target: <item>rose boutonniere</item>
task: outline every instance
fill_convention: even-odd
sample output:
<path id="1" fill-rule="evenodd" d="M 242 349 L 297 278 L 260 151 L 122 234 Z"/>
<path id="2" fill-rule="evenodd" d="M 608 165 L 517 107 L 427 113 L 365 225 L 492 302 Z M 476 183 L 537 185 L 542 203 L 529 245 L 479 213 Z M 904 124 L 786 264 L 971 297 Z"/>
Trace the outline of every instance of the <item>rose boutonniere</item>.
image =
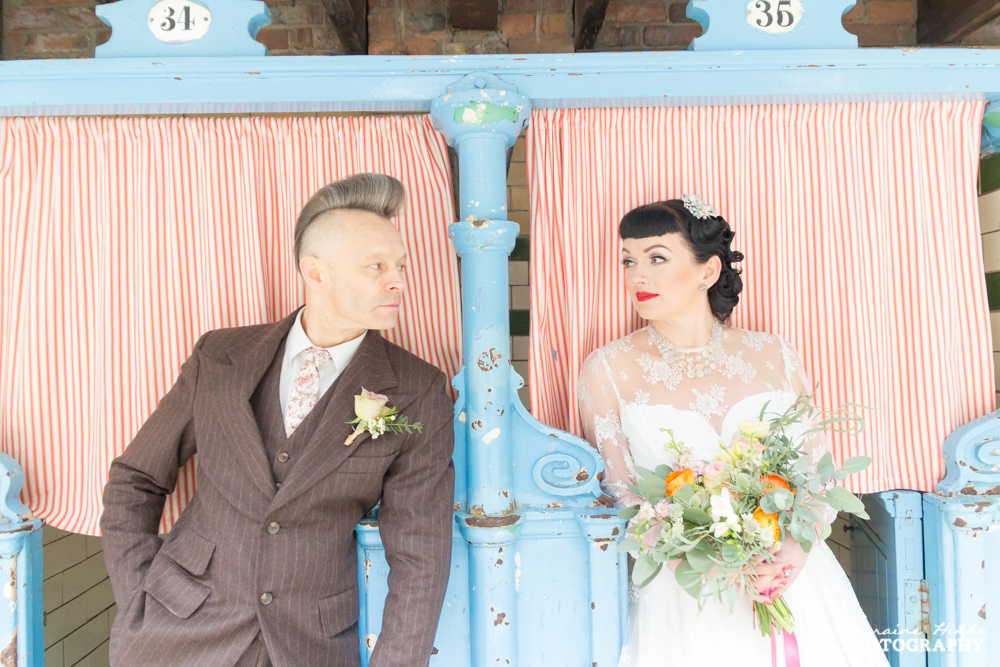
<path id="1" fill-rule="evenodd" d="M 369 432 L 375 440 L 387 431 L 399 433 L 405 432 L 409 433 L 422 431 L 422 424 L 418 422 L 410 424 L 406 416 L 399 416 L 395 407 L 386 407 L 388 398 L 383 395 L 374 393 L 362 388 L 362 393 L 355 396 L 355 410 L 356 418 L 346 423 L 356 425 L 355 429 L 344 442 L 345 446 L 350 446 L 361 433 Z"/>

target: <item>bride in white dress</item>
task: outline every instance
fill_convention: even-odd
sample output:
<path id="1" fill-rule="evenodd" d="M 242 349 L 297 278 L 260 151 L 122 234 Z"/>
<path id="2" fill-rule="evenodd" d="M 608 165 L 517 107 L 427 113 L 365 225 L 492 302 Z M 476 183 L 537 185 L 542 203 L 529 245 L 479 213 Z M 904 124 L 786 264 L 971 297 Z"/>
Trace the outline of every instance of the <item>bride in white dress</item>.
<path id="1" fill-rule="evenodd" d="M 731 266 L 744 256 L 730 249 L 733 233 L 718 212 L 694 196 L 634 208 L 622 220 L 618 231 L 623 241 L 622 263 L 632 304 L 650 325 L 593 352 L 584 363 L 578 388 L 586 438 L 600 449 L 606 468 L 603 489 L 623 508 L 640 502 L 626 487 L 634 482 L 634 465 L 652 470 L 662 463 L 677 467 L 676 454 L 665 448 L 671 430 L 675 439 L 691 448 L 694 460 L 710 461 L 724 444 L 731 444 L 741 420 L 758 418 L 763 407 L 779 415 L 812 386 L 805 378 L 797 353 L 779 336 L 733 328 L 727 324 L 743 287 L 738 271 Z M 723 662 L 749 667 L 771 667 L 776 657 L 779 664 L 796 665 L 790 654 L 784 663 L 784 643 L 779 633 L 773 657 L 772 644 L 755 626 L 750 599 L 730 610 L 728 601 L 709 600 L 700 611 L 696 600 L 681 588 L 666 567 L 649 585 L 637 591 L 630 605 L 629 629 L 618 667 L 661 667 Z M 794 616 L 799 663 L 804 667 L 887 667 L 888 663 L 845 574 L 825 542 L 818 542 L 808 554 L 789 538 L 777 553 L 777 562 L 760 566 L 756 591 L 783 595 Z M 828 448 L 825 437 L 813 436 L 807 446 L 814 461 Z M 832 509 L 825 518 L 831 524 L 836 516 Z"/>

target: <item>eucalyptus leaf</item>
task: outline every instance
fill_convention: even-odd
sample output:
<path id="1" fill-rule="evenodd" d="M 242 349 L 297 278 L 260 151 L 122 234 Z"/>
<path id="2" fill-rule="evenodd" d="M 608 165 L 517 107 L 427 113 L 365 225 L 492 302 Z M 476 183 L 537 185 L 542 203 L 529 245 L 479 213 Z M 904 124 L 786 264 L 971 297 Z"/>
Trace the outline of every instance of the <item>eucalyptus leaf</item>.
<path id="1" fill-rule="evenodd" d="M 694 488 L 688 484 L 684 484 L 681 488 L 675 492 L 673 498 L 675 502 L 679 502 L 685 504 L 689 503 L 695 492 Z"/>
<path id="2" fill-rule="evenodd" d="M 688 552 L 686 556 L 686 560 L 694 571 L 702 574 L 709 571 L 714 563 L 712 559 L 712 549 L 696 548 Z"/>
<path id="3" fill-rule="evenodd" d="M 662 564 L 654 562 L 648 555 L 643 555 L 636 559 L 632 573 L 632 579 L 637 588 L 642 588 L 657 575 L 662 567 Z"/>
<path id="4" fill-rule="evenodd" d="M 780 510 L 787 510 L 791 508 L 794 502 L 794 496 L 788 489 L 779 488 L 768 494 L 767 495 L 772 497 L 775 507 Z"/>
<path id="5" fill-rule="evenodd" d="M 644 499 L 652 505 L 655 505 L 666 497 L 665 491 L 662 489 L 655 489 L 645 494 Z"/>
<path id="6" fill-rule="evenodd" d="M 635 466 L 634 470 L 641 479 L 653 478 L 657 477 L 656 473 L 652 470 L 641 466 Z"/>
<path id="7" fill-rule="evenodd" d="M 675 577 L 679 585 L 690 594 L 697 599 L 699 597 L 703 583 L 701 574 L 693 570 L 689 563 L 685 560 L 678 565 L 675 571 Z"/>
<path id="8" fill-rule="evenodd" d="M 635 517 L 638 512 L 638 506 L 633 506 L 621 510 L 618 514 L 618 517 L 623 519 L 627 521 Z"/>
<path id="9" fill-rule="evenodd" d="M 673 469 L 669 466 L 665 464 L 662 464 L 657 466 L 655 470 L 655 474 L 658 478 L 665 479 L 669 474 L 673 472 Z"/>
<path id="10" fill-rule="evenodd" d="M 829 481 L 833 476 L 836 471 L 836 467 L 834 461 L 833 456 L 830 452 L 826 452 L 821 458 L 817 466 L 817 470 L 816 477 L 821 480 L 823 484 Z"/>
<path id="11" fill-rule="evenodd" d="M 723 560 L 727 562 L 735 562 L 740 560 L 740 553 L 737 546 L 723 543 L 718 546 L 719 548 L 720 554 Z"/>
<path id="12" fill-rule="evenodd" d="M 871 465 L 872 459 L 866 456 L 854 456 L 847 459 L 841 469 L 841 471 L 851 474 L 859 472 Z"/>
<path id="13" fill-rule="evenodd" d="M 619 552 L 638 551 L 640 547 L 639 543 L 635 540 L 627 538 L 622 541 L 616 548 L 616 551 Z"/>
<path id="14" fill-rule="evenodd" d="M 684 508 L 683 515 L 684 520 L 700 525 L 708 525 L 712 523 L 711 516 L 702 509 L 695 507 Z"/>
<path id="15" fill-rule="evenodd" d="M 761 497 L 760 504 L 762 511 L 768 514 L 772 514 L 778 511 L 774 498 L 772 496 L 773 494 L 769 493 Z"/>
<path id="16" fill-rule="evenodd" d="M 859 511 L 864 511 L 864 504 L 858 497 L 842 487 L 837 486 L 826 492 L 825 496 L 828 501 L 833 498 L 839 501 L 841 505 L 841 511 L 845 511 L 851 513 L 856 513 Z"/>
<path id="17" fill-rule="evenodd" d="M 818 537 L 819 540 L 825 540 L 831 536 L 832 532 L 832 528 L 830 524 L 823 522 L 820 535 Z"/>

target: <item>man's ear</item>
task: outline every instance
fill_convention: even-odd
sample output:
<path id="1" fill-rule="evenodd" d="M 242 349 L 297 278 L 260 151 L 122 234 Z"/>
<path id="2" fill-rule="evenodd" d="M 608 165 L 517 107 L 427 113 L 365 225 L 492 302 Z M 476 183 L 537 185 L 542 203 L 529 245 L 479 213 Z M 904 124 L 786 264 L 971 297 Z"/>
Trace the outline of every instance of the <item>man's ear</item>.
<path id="1" fill-rule="evenodd" d="M 324 267 L 322 261 L 314 255 L 305 255 L 300 258 L 299 263 L 299 271 L 307 287 L 315 289 L 322 289 L 323 281 L 323 271 Z"/>

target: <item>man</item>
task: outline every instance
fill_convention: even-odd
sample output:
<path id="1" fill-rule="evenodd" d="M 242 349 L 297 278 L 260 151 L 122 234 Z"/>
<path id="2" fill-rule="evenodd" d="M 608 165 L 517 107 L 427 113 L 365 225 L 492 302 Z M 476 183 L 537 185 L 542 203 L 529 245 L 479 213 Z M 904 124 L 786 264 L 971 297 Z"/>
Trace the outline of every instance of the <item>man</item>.
<path id="1" fill-rule="evenodd" d="M 174 385 L 122 455 L 113 462 L 104 495 L 103 547 L 119 612 L 111 634 L 111 664 L 122 667 L 341 667 L 361 664 L 358 633 L 359 595 L 354 526 L 380 501 L 379 526 L 391 572 L 382 630 L 370 662 L 373 667 L 427 665 L 449 574 L 454 479 L 452 409 L 442 372 L 382 338 L 377 331 L 394 327 L 405 283 L 406 250 L 391 219 L 403 207 L 404 189 L 396 178 L 362 173 L 324 187 L 307 202 L 295 226 L 295 260 L 305 286 L 305 306 L 278 323 L 212 331 L 200 338 Z M 423 423 L 421 432 L 362 435 L 345 445 L 354 428 L 355 398 L 363 390 L 386 394 L 399 419 Z M 156 534 L 166 497 L 175 487 L 178 470 L 198 452 L 198 491 L 164 541 Z"/>

